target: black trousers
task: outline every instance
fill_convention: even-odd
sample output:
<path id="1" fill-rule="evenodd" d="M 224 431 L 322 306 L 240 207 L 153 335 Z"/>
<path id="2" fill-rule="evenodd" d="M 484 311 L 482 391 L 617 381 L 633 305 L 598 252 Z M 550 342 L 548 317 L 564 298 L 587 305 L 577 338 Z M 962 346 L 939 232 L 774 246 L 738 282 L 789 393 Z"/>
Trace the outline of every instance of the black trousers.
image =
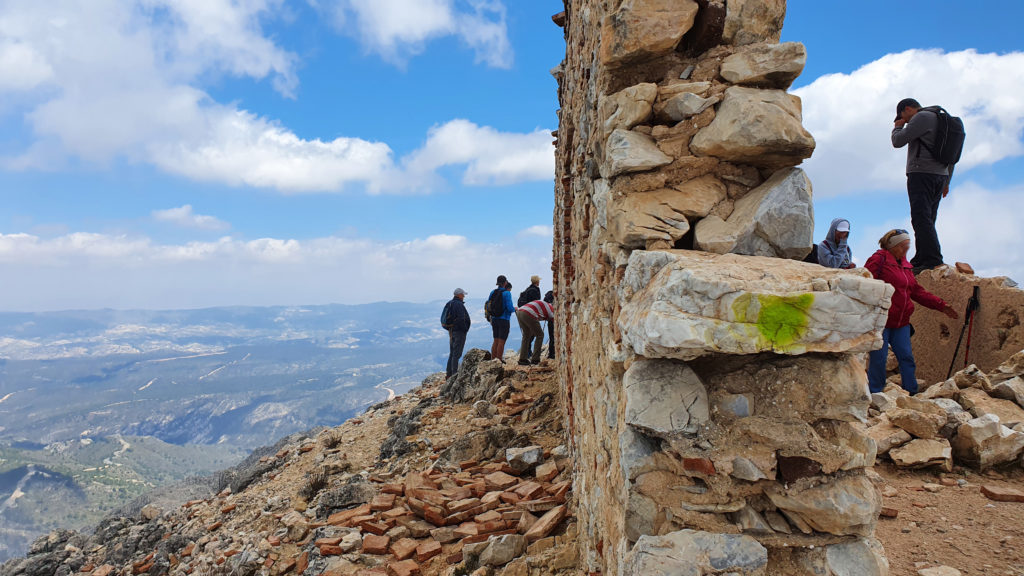
<path id="1" fill-rule="evenodd" d="M 555 346 L 554 333 L 554 323 L 551 321 L 547 321 L 547 330 L 549 338 L 548 354 L 548 358 L 555 358 L 555 351 L 554 344 Z"/>
<path id="2" fill-rule="evenodd" d="M 941 265 L 943 261 L 940 245 L 935 226 L 939 206 L 943 191 L 948 182 L 948 176 L 924 173 L 911 173 L 906 176 L 912 223 L 915 239 L 915 254 L 911 261 L 913 267 L 929 269 Z"/>

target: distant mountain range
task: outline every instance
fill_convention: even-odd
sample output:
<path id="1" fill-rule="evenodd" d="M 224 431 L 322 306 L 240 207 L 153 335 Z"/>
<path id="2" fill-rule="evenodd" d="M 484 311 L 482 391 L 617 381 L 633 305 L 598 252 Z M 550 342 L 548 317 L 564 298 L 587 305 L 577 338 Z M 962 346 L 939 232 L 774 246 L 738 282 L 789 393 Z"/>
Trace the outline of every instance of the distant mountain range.
<path id="1" fill-rule="evenodd" d="M 177 311 L 109 310 L 32 313 L 0 313 L 0 559 L 23 553 L 33 537 L 53 527 L 81 528 L 150 488 L 227 467 L 256 447 L 272 443 L 293 432 L 337 424 L 393 394 L 401 394 L 444 366 L 447 359 L 447 335 L 438 320 L 443 301 L 425 304 L 391 303 L 289 307 L 228 307 Z M 490 329 L 479 313 L 473 312 L 475 324 L 466 347 L 490 347 Z M 482 310 L 482 301 L 466 303 L 471 311 Z M 47 505 L 57 496 L 62 506 Z M 513 334 L 509 348 L 519 341 Z"/>

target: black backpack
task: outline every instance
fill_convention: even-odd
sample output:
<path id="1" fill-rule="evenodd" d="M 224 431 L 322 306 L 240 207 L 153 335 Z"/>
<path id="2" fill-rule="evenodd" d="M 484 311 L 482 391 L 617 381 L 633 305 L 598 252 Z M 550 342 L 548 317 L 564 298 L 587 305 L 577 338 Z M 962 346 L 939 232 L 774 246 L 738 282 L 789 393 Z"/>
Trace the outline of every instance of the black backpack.
<path id="1" fill-rule="evenodd" d="M 504 289 L 500 288 L 496 288 L 489 296 L 485 308 L 485 312 L 492 317 L 501 317 L 504 313 L 504 304 L 503 297 Z"/>
<path id="2" fill-rule="evenodd" d="M 953 116 L 940 106 L 930 106 L 920 109 L 934 113 L 938 120 L 933 147 L 927 147 L 922 139 L 921 144 L 930 152 L 933 158 L 943 164 L 949 165 L 956 164 L 960 159 L 965 139 L 965 130 L 961 118 Z"/>

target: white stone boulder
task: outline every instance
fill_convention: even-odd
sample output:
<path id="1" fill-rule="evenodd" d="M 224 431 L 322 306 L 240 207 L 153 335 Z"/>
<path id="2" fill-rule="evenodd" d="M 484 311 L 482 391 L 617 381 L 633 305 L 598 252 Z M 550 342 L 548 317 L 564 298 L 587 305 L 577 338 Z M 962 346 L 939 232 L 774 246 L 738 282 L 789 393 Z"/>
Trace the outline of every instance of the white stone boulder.
<path id="1" fill-rule="evenodd" d="M 691 530 L 681 530 L 660 536 L 642 535 L 623 560 L 623 574 L 651 576 L 699 576 L 728 573 L 745 576 L 764 576 L 767 565 L 767 549 L 750 536 L 702 532 Z"/>
<path id="2" fill-rule="evenodd" d="M 902 446 L 889 450 L 889 456 L 898 467 L 909 468 L 923 468 L 936 466 L 945 471 L 951 472 L 953 464 L 952 451 L 949 441 L 942 439 L 935 440 L 931 439 L 915 439 Z"/>
<path id="3" fill-rule="evenodd" d="M 709 400 L 705 386 L 689 366 L 679 361 L 655 359 L 640 359 L 632 364 L 623 377 L 623 385 L 626 397 L 625 419 L 626 423 L 640 430 L 657 436 L 668 437 L 681 434 L 693 434 L 709 421 Z"/>
<path id="4" fill-rule="evenodd" d="M 678 122 L 696 115 L 719 102 L 719 96 L 704 97 L 690 92 L 683 92 L 658 103 L 654 108 L 655 114 L 660 120 Z"/>
<path id="5" fill-rule="evenodd" d="M 689 360 L 712 353 L 743 354 L 770 352 L 794 355 L 809 352 L 865 352 L 879 347 L 893 287 L 866 276 L 866 271 L 841 271 L 789 260 L 669 250 L 663 251 L 635 251 L 631 254 L 619 292 L 621 311 L 618 321 L 624 345 L 645 357 Z"/>
<path id="6" fill-rule="evenodd" d="M 726 14 L 722 38 L 724 44 L 743 45 L 765 41 L 777 42 L 779 40 L 786 12 L 786 0 L 730 0 L 726 5 Z"/>
<path id="7" fill-rule="evenodd" d="M 993 387 L 992 396 L 996 398 L 1014 401 L 1019 407 L 1024 407 L 1024 378 L 1018 376 L 1011 379 L 998 383 Z"/>
<path id="8" fill-rule="evenodd" d="M 690 148 L 696 155 L 711 156 L 732 162 L 770 168 L 793 166 L 810 157 L 815 147 L 815 141 L 802 125 L 801 101 L 798 97 L 781 90 L 770 90 L 733 86 L 728 88 L 712 122 L 697 133 L 691 142 Z"/>
<path id="9" fill-rule="evenodd" d="M 769 486 L 764 492 L 774 505 L 790 517 L 797 517 L 816 531 L 839 535 L 871 535 L 881 507 L 880 495 L 865 475 L 856 475 L 829 479 L 821 483 L 787 488 L 780 484 Z"/>
<path id="10" fill-rule="evenodd" d="M 800 573 L 808 576 L 814 575 L 829 576 L 889 576 L 889 566 L 881 544 L 876 538 L 860 538 L 855 540 L 816 548 L 805 548 L 797 550 L 798 563 L 807 571 Z"/>
<path id="11" fill-rule="evenodd" d="M 989 414 L 968 421 L 960 426 L 952 443 L 953 450 L 958 460 L 982 469 L 1016 460 L 1024 451 L 1024 434 L 1014 431 L 1002 424 L 995 415 Z"/>
<path id="12" fill-rule="evenodd" d="M 804 45 L 798 42 L 762 43 L 750 45 L 725 58 L 720 69 L 720 76 L 732 84 L 787 89 L 805 68 L 807 54 Z"/>
<path id="13" fill-rule="evenodd" d="M 940 437 L 940 431 L 947 421 L 945 415 L 927 414 L 914 410 L 898 408 L 886 412 L 889 420 L 896 426 L 904 430 L 916 438 L 935 439 Z"/>
<path id="14" fill-rule="evenodd" d="M 988 375 L 991 383 L 996 384 L 1017 377 L 1024 377 L 1024 349 L 1001 363 L 997 368 Z"/>
<path id="15" fill-rule="evenodd" d="M 612 131 L 606 143 L 605 153 L 607 161 L 606 166 L 602 166 L 602 175 L 607 178 L 625 173 L 645 171 L 669 164 L 673 159 L 661 151 L 653 139 L 648 135 L 624 129 L 617 129 Z"/>
<path id="16" fill-rule="evenodd" d="M 970 388 L 974 388 L 982 390 L 987 393 L 993 392 L 993 386 L 987 375 L 983 372 L 975 365 L 971 364 L 962 370 L 954 374 L 952 378 L 960 389 Z"/>
<path id="17" fill-rule="evenodd" d="M 1024 421 L 1024 410 L 1013 401 L 993 398 L 978 388 L 966 388 L 961 390 L 958 400 L 960 404 L 974 416 L 979 417 L 989 414 L 996 415 L 1001 423 L 1011 427 Z"/>
<path id="18" fill-rule="evenodd" d="M 682 207 L 685 203 L 685 196 L 673 188 L 664 188 L 648 192 L 640 192 L 612 198 L 608 206 L 608 230 L 619 244 L 628 248 L 645 248 L 650 241 L 663 241 L 671 244 L 682 238 L 691 228 Z"/>
<path id="19" fill-rule="evenodd" d="M 912 437 L 908 432 L 892 424 L 885 413 L 879 417 L 879 422 L 866 430 L 867 435 L 874 439 L 876 444 L 877 455 L 885 455 L 892 449 L 903 445 L 911 441 Z"/>
<path id="20" fill-rule="evenodd" d="M 916 396 L 924 399 L 955 398 L 958 396 L 960 390 L 954 380 L 951 379 L 935 384 L 929 387 Z"/>
<path id="21" fill-rule="evenodd" d="M 600 97 L 599 111 L 606 135 L 617 129 L 623 129 L 628 130 L 648 120 L 652 113 L 654 102 L 658 94 L 658 88 L 656 84 L 650 83 L 641 83 L 624 89 L 611 95 Z"/>
<path id="22" fill-rule="evenodd" d="M 506 459 L 510 466 L 520 474 L 525 472 L 534 468 L 543 462 L 543 448 L 540 446 L 528 446 L 520 448 L 507 448 L 505 452 Z"/>
<path id="23" fill-rule="evenodd" d="M 769 256 L 794 259 L 803 259 L 813 247 L 814 222 L 811 184 L 804 171 L 798 168 L 787 168 L 778 171 L 762 184 L 736 202 L 732 213 L 726 221 L 714 216 L 706 217 L 697 224 L 695 232 L 695 244 L 698 249 L 716 253 L 732 253 L 757 256 Z"/>
<path id="24" fill-rule="evenodd" d="M 694 0 L 624 0 L 618 10 L 606 17 L 602 24 L 600 48 L 600 58 L 603 64 L 616 66 L 664 55 L 671 53 L 693 25 L 699 6 Z"/>
<path id="25" fill-rule="evenodd" d="M 479 554 L 479 564 L 486 566 L 502 566 L 525 552 L 527 545 L 527 540 L 522 534 L 506 534 L 493 537 L 486 543 L 486 548 Z"/>

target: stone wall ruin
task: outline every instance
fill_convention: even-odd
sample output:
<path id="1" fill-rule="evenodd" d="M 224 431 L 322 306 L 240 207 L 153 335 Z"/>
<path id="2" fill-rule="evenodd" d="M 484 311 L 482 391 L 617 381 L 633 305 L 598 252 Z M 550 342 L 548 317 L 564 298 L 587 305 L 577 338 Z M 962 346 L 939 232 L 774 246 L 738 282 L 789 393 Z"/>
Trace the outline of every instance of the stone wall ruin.
<path id="1" fill-rule="evenodd" d="M 799 164 L 814 150 L 814 138 L 801 126 L 801 100 L 785 91 L 803 69 L 806 55 L 801 43 L 778 43 L 786 8 L 784 0 L 565 0 L 565 12 L 553 18 L 565 31 L 566 58 L 555 70 L 560 107 L 556 159 L 555 265 L 560 373 L 575 460 L 583 569 L 606 574 L 886 574 L 888 565 L 873 532 L 881 502 L 863 470 L 874 463 L 876 444 L 860 427 L 869 405 L 862 353 L 879 346 L 892 288 L 859 271 L 837 271 L 797 262 L 811 250 L 813 226 L 812 188 Z"/>

